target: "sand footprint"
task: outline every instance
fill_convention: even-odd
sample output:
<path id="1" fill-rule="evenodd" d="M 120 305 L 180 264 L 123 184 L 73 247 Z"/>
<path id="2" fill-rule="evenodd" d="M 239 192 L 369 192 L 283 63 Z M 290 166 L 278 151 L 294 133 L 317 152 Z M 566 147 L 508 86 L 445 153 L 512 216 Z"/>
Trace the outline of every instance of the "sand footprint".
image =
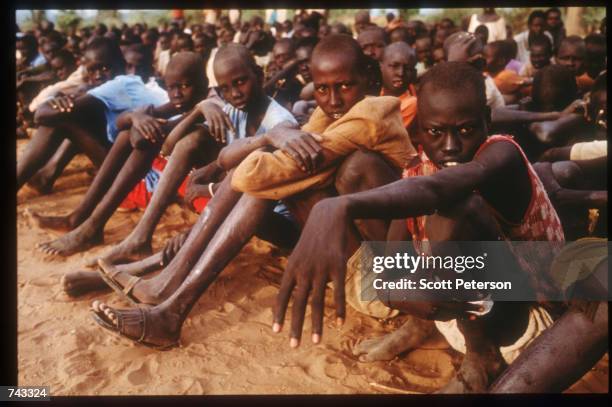
<path id="1" fill-rule="evenodd" d="M 126 378 L 130 384 L 137 386 L 145 384 L 150 382 L 152 378 L 151 373 L 149 367 L 149 363 L 146 361 L 139 364 L 138 363 L 136 368 L 131 370 L 127 373 Z"/>

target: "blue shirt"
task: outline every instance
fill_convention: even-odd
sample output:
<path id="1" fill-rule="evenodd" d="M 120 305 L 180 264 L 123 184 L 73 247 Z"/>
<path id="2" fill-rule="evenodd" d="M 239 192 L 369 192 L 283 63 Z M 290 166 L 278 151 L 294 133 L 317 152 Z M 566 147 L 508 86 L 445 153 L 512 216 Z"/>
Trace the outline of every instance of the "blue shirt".
<path id="1" fill-rule="evenodd" d="M 169 101 L 167 94 L 157 92 L 146 86 L 139 75 L 119 75 L 113 79 L 87 92 L 90 95 L 103 102 L 106 108 L 105 114 L 107 125 L 107 138 L 113 144 L 119 131 L 116 126 L 116 120 L 119 115 L 125 111 L 135 109 L 142 106 L 148 105 L 161 106 Z"/>

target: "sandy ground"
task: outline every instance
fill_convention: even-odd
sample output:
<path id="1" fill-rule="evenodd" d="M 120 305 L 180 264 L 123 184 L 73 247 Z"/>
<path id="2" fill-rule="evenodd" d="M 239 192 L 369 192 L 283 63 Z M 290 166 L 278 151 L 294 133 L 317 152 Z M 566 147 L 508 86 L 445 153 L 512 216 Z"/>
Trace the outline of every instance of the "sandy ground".
<path id="1" fill-rule="evenodd" d="M 20 385 L 50 385 L 52 395 L 125 395 L 274 394 L 335 394 L 392 393 L 396 391 L 378 386 L 382 385 L 410 392 L 433 392 L 449 381 L 462 356 L 450 348 L 441 335 L 436 335 L 420 348 L 389 362 L 361 363 L 352 355 L 352 349 L 359 338 L 379 336 L 394 329 L 394 322 L 388 323 L 360 315 L 349 308 L 347 322 L 340 330 L 325 322 L 323 342 L 316 346 L 306 341 L 296 351 L 288 347 L 288 333 L 275 334 L 271 332 L 272 310 L 280 274 L 287 260 L 277 249 L 263 241 L 254 239 L 227 268 L 219 279 L 197 303 L 183 327 L 180 347 L 163 352 L 136 345 L 99 328 L 89 314 L 89 305 L 96 297 L 118 307 L 129 306 L 110 291 L 93 293 L 75 300 L 64 295 L 59 280 L 66 272 L 82 269 L 86 260 L 104 250 L 104 245 L 67 258 L 51 258 L 35 250 L 35 244 L 52 239 L 54 235 L 31 224 L 23 213 L 26 208 L 54 214 L 66 213 L 78 204 L 92 178 L 93 168 L 86 158 L 79 156 L 70 165 L 50 195 L 40 196 L 26 186 L 18 195 L 18 364 Z M 154 247 L 159 248 L 166 239 L 194 222 L 197 216 L 173 203 L 156 230 Z M 608 392 L 608 358 L 607 354 L 590 372 L 571 388 L 569 392 Z M 125 238 L 142 213 L 115 213 L 105 229 L 105 245 L 114 244 Z M 333 321 L 333 307 L 327 306 L 326 321 Z M 18 156 L 27 141 L 18 140 Z M 334 302 L 328 294 L 328 306 Z"/>

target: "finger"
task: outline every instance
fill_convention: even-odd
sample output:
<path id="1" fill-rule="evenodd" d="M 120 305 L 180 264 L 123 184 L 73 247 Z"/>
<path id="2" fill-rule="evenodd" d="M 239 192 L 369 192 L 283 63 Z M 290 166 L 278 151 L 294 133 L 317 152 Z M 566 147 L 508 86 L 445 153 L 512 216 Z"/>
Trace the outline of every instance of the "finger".
<path id="1" fill-rule="evenodd" d="M 231 121 L 227 115 L 225 114 L 223 114 L 223 119 L 226 124 L 228 129 L 233 132 L 235 132 L 235 129 Z"/>
<path id="2" fill-rule="evenodd" d="M 318 281 L 315 281 L 313 289 L 311 301 L 312 335 L 312 342 L 316 344 L 320 342 L 320 339 L 322 334 L 324 311 L 324 302 L 326 283 L 323 279 Z"/>
<path id="3" fill-rule="evenodd" d="M 310 283 L 307 282 L 302 285 L 298 284 L 294 297 L 292 308 L 292 315 L 290 341 L 290 346 L 294 348 L 299 346 L 302 333 L 307 302 L 310 290 Z"/>
<path id="4" fill-rule="evenodd" d="M 309 133 L 309 134 L 314 140 L 318 142 L 322 142 L 324 139 L 321 135 L 314 133 Z"/>
<path id="5" fill-rule="evenodd" d="M 320 155 L 320 148 L 316 142 L 309 137 L 305 137 L 302 141 L 301 145 L 308 154 L 311 167 L 312 172 L 316 167 L 317 162 Z"/>
<path id="6" fill-rule="evenodd" d="M 287 306 L 296 283 L 290 268 L 287 268 L 284 273 L 279 291 L 276 298 L 273 329 L 274 332 L 280 332 L 281 329 L 284 322 Z"/>
<path id="7" fill-rule="evenodd" d="M 298 141 L 296 142 L 295 142 L 293 146 L 295 151 L 299 154 L 300 158 L 300 160 L 304 163 L 305 169 L 308 173 L 312 171 L 312 164 L 310 155 L 308 151 L 306 151 L 302 143 Z"/>
<path id="8" fill-rule="evenodd" d="M 157 123 L 162 124 L 167 124 L 169 120 L 161 118 L 157 118 L 155 119 Z"/>
<path id="9" fill-rule="evenodd" d="M 334 286 L 334 299 L 336 310 L 337 325 L 342 325 L 345 319 L 346 313 L 345 290 L 345 284 L 344 273 L 340 272 L 333 273 L 332 279 Z"/>
<path id="10" fill-rule="evenodd" d="M 293 159 L 294 159 L 302 171 L 306 171 L 306 166 L 301 157 L 291 146 L 286 146 L 284 151 Z"/>

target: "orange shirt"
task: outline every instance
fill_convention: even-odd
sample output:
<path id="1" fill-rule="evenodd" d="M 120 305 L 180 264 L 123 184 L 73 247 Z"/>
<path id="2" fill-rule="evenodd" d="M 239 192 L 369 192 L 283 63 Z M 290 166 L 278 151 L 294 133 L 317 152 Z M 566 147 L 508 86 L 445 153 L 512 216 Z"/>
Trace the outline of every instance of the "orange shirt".
<path id="1" fill-rule="evenodd" d="M 406 92 L 399 96 L 400 102 L 400 111 L 404 127 L 408 128 L 408 127 L 412 122 L 417 112 L 417 104 L 416 91 L 413 84 L 410 84 Z M 385 95 L 384 88 L 381 91 L 381 96 Z"/>
<path id="2" fill-rule="evenodd" d="M 596 80 L 592 79 L 586 72 L 580 76 L 576 76 L 576 81 L 578 89 L 581 94 L 589 92 L 595 81 Z"/>
<path id="3" fill-rule="evenodd" d="M 515 72 L 511 70 L 503 70 L 493 77 L 494 82 L 502 94 L 514 94 L 522 90 L 523 84 L 525 82 L 525 78 L 522 77 Z"/>

